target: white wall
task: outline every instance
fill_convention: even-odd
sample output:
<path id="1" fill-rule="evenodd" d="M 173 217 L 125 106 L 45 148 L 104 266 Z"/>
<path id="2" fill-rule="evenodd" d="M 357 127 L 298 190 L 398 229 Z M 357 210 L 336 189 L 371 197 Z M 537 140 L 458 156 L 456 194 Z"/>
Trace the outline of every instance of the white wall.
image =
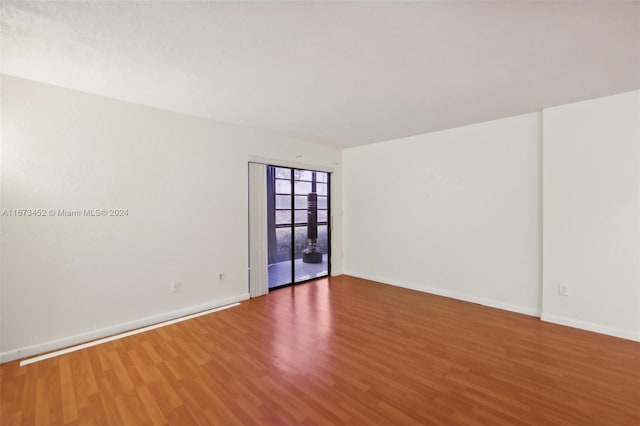
<path id="1" fill-rule="evenodd" d="M 540 198 L 541 114 L 533 113 L 464 127 L 345 150 L 343 154 L 344 189 L 344 229 L 345 273 L 371 279 L 535 315 L 540 313 Z"/>
<path id="2" fill-rule="evenodd" d="M 640 339 L 640 91 L 628 93 L 547 109 L 543 111 L 544 135 L 544 200 L 543 319 L 564 324 L 634 339 Z M 564 297 L 558 294 L 558 285 L 567 286 L 568 296 Z"/>
<path id="3" fill-rule="evenodd" d="M 3 361 L 85 340 L 195 310 L 248 297 L 247 260 L 248 247 L 247 164 L 250 155 L 335 167 L 332 206 L 340 212 L 340 150 L 315 144 L 82 93 L 2 75 L 2 209 L 129 209 L 128 217 L 2 217 L 1 328 L 0 350 Z M 340 220 L 334 221 L 333 272 L 341 273 Z M 169 292 L 169 282 L 178 279 L 183 287 L 177 295 Z M 215 274 L 225 272 L 225 282 L 219 285 Z"/>

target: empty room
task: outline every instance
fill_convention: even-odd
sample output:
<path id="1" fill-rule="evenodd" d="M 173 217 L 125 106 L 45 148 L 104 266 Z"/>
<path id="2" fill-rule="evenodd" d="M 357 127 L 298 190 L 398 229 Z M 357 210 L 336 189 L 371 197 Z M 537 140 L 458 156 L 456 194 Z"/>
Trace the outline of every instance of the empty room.
<path id="1" fill-rule="evenodd" d="M 640 2 L 634 1 L 106 1 L 0 1 L 0 425 L 216 425 L 640 425 Z"/>

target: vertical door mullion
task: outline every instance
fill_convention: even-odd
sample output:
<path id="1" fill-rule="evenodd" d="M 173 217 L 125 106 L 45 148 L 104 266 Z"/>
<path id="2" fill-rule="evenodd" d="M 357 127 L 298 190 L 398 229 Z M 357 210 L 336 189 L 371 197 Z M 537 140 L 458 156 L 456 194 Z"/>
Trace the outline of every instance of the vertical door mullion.
<path id="1" fill-rule="evenodd" d="M 295 273 L 295 192 L 294 169 L 290 169 L 291 187 L 291 250 L 291 275 L 292 279 L 291 284 L 295 284 L 296 280 Z"/>
<path id="2" fill-rule="evenodd" d="M 331 276 L 331 248 L 332 226 L 332 222 L 331 199 L 331 174 L 327 172 L 326 176 L 327 176 L 326 182 L 327 188 L 326 198 L 327 196 L 327 276 Z"/>

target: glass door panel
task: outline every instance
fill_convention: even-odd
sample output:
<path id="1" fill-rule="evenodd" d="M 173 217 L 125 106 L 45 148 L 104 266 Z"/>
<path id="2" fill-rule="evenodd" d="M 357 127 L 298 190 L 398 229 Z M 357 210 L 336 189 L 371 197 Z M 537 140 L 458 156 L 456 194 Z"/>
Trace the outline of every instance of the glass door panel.
<path id="1" fill-rule="evenodd" d="M 326 231 L 328 223 L 328 173 L 306 170 L 294 170 L 294 195 L 296 202 L 294 217 L 295 231 L 295 254 L 294 283 L 328 275 L 328 266 L 329 256 Z M 324 226 L 324 242 L 321 241 L 320 231 Z"/>
<path id="2" fill-rule="evenodd" d="M 328 173 L 309 170 L 301 170 L 269 166 L 267 170 L 268 189 L 267 193 L 269 214 L 268 221 L 269 261 L 269 288 L 274 288 L 329 275 L 329 252 L 330 248 L 329 221 L 329 191 L 330 177 Z"/>
<path id="3" fill-rule="evenodd" d="M 293 259 L 292 246 L 292 205 L 291 180 L 292 174 L 290 169 L 283 168 L 267 167 L 267 216 L 268 225 L 267 229 L 268 239 L 268 283 L 270 289 L 289 284 L 293 282 L 293 274 L 291 264 Z"/>

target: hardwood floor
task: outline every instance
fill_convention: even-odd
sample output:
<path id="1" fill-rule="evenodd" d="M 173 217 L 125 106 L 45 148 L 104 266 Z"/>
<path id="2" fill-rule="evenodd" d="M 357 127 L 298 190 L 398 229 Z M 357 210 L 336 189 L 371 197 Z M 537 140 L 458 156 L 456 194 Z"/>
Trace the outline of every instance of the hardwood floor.
<path id="1" fill-rule="evenodd" d="M 233 308 L 22 367 L 16 361 L 1 366 L 1 425 L 224 425 L 239 424 L 284 425 L 288 424 L 431 425 L 640 425 L 640 343 L 545 323 L 535 318 L 344 276 L 282 289 Z"/>

